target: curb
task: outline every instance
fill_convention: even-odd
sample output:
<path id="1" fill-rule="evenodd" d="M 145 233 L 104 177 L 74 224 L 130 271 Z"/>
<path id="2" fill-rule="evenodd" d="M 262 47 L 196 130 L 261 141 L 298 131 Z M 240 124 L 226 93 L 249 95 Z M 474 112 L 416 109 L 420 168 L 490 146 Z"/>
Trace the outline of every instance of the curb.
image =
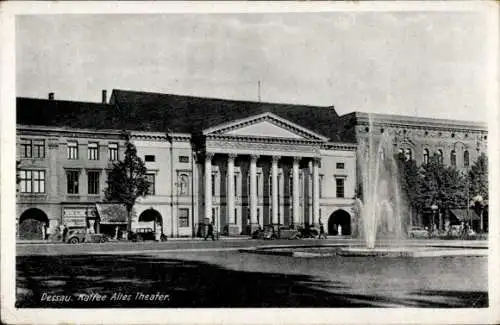
<path id="1" fill-rule="evenodd" d="M 48 245 L 63 244 L 67 244 L 60 241 L 48 241 L 40 240 L 28 241 L 25 240 L 21 241 L 16 241 L 16 245 L 30 245 L 41 244 Z M 188 237 L 186 238 L 168 238 L 168 240 L 162 243 L 174 242 L 193 241 L 204 241 L 204 238 L 197 238 Z M 253 240 L 248 237 L 222 237 L 215 241 L 246 240 Z M 137 243 L 139 242 L 134 242 L 130 240 L 110 240 L 105 243 Z M 143 243 L 158 243 L 161 241 L 156 241 L 150 240 L 152 241 L 143 241 Z"/>

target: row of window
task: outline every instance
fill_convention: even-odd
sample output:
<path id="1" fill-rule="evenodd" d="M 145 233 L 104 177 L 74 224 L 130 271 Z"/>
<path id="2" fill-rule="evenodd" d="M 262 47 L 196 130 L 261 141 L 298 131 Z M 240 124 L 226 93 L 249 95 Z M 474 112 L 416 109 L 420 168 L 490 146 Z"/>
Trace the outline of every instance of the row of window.
<path id="1" fill-rule="evenodd" d="M 87 188 L 88 194 L 100 194 L 100 171 L 87 171 Z M 69 170 L 66 172 L 67 178 L 67 194 L 79 194 L 79 181 L 80 171 L 73 170 Z M 149 183 L 149 195 L 155 195 L 155 174 L 149 173 L 145 175 Z"/>
<path id="2" fill-rule="evenodd" d="M 41 139 L 21 139 L 20 150 L 20 154 L 22 158 L 45 158 L 46 154 L 45 147 L 45 140 Z M 79 159 L 79 145 L 77 141 L 68 141 L 67 146 L 67 158 L 73 160 Z M 99 142 L 88 142 L 88 160 L 99 160 Z M 108 158 L 110 161 L 114 161 L 118 160 L 118 143 L 108 143 Z"/>
<path id="3" fill-rule="evenodd" d="M 336 178 L 336 197 L 343 198 L 344 196 L 344 178 Z M 212 196 L 216 196 L 216 175 L 212 173 L 211 188 Z M 183 185 L 182 177 L 185 176 L 187 181 L 187 175 L 181 175 L 181 183 L 180 181 L 181 186 L 180 195 L 187 195 L 187 183 L 186 181 L 186 185 Z M 236 174 L 234 177 L 234 195 L 239 197 L 238 184 L 238 177 Z M 323 187 L 323 175 L 321 175 L 319 179 L 319 196 L 322 197 L 323 195 L 322 191 Z M 270 175 L 268 184 L 269 188 L 269 193 L 272 193 L 273 189 L 272 184 L 271 177 Z M 303 189 L 302 177 L 303 176 L 299 175 L 299 188 Z M 257 196 L 261 196 L 262 187 L 257 186 Z M 289 186 L 289 196 L 292 197 L 293 195 L 293 186 Z M 257 184 L 260 184 L 261 174 L 257 174 Z M 247 180 L 247 188 L 250 189 L 250 178 L 248 175 Z M 280 190 L 279 188 L 281 175 L 278 175 L 278 193 Z M 293 179 L 290 175 L 290 184 L 292 184 Z"/>
<path id="4" fill-rule="evenodd" d="M 67 158 L 71 160 L 75 160 L 79 159 L 79 145 L 77 141 L 68 141 L 67 146 Z M 95 142 L 89 142 L 88 145 L 87 156 L 88 160 L 100 160 L 99 149 L 99 143 Z M 108 143 L 108 160 L 113 161 L 118 161 L 118 143 Z"/>
<path id="5" fill-rule="evenodd" d="M 463 167 L 468 167 L 470 163 L 470 157 L 469 153 L 466 149 L 463 154 Z M 457 151 L 453 150 L 450 153 L 450 164 L 455 167 L 457 166 L 457 159 L 456 152 Z M 426 165 L 429 161 L 429 151 L 428 149 L 424 149 L 423 161 Z M 443 163 L 443 152 L 440 148 L 436 153 L 437 153 L 438 157 L 440 163 Z"/>
<path id="6" fill-rule="evenodd" d="M 45 140 L 41 139 L 21 139 L 21 150 L 20 154 L 22 158 L 45 158 L 46 153 L 45 150 Z M 71 160 L 75 160 L 79 159 L 79 145 L 77 141 L 68 141 L 67 146 L 67 158 Z M 99 142 L 89 142 L 87 146 L 88 148 L 88 160 L 100 160 L 99 149 Z M 108 143 L 108 159 L 111 161 L 118 161 L 118 143 Z M 155 155 L 145 155 L 143 159 L 147 162 L 155 162 Z M 179 163 L 189 163 L 189 156 L 179 156 Z"/>
<path id="7" fill-rule="evenodd" d="M 21 193 L 45 193 L 46 189 L 46 170 L 20 170 L 20 189 Z M 80 194 L 80 171 L 76 170 L 66 170 L 67 190 L 67 194 Z M 87 171 L 87 194 L 94 195 L 100 194 L 100 181 L 101 171 Z M 150 184 L 149 192 L 150 196 L 155 194 L 155 174 L 147 174 L 147 178 Z"/>
<path id="8" fill-rule="evenodd" d="M 20 187 L 21 193 L 45 193 L 46 174 L 46 170 L 20 170 Z M 80 194 L 80 170 L 66 170 L 67 190 L 67 194 Z M 96 195 L 100 194 L 100 181 L 101 171 L 89 171 L 87 173 L 87 194 Z M 189 176 L 185 174 L 180 175 L 179 190 L 179 195 L 188 195 L 189 191 Z M 336 193 L 337 197 L 344 197 L 344 179 L 340 178 L 336 178 Z M 149 172 L 146 176 L 150 185 L 149 190 L 149 195 L 155 195 L 155 174 Z M 212 175 L 212 195 L 215 196 L 215 175 Z M 235 195 L 238 195 L 237 176 L 235 176 Z M 320 198 L 322 195 L 322 177 L 320 177 Z M 290 185 L 289 195 L 293 197 L 293 189 Z M 269 191 L 272 192 L 272 183 L 269 181 Z M 260 195 L 259 186 L 257 195 Z"/>
<path id="9" fill-rule="evenodd" d="M 463 167 L 468 167 L 470 163 L 470 156 L 468 151 L 466 150 L 463 154 Z M 455 167 L 457 166 L 457 159 L 456 152 L 457 151 L 453 150 L 450 153 L 450 164 Z M 406 160 L 411 160 L 412 158 L 412 150 L 410 149 L 399 149 L 400 154 L 401 153 L 405 155 Z M 429 162 L 430 152 L 428 149 L 424 149 L 423 154 L 423 163 L 426 164 Z M 443 152 L 440 148 L 436 152 L 437 155 L 440 163 L 443 163 Z"/>

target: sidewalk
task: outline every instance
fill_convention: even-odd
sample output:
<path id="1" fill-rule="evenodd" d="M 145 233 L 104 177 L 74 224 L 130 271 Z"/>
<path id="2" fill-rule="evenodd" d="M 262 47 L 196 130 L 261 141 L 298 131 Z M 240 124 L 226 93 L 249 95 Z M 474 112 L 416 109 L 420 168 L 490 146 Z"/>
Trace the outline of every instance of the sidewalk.
<path id="1" fill-rule="evenodd" d="M 60 241 L 40 240 L 16 240 L 16 244 L 22 245 L 37 244 L 67 244 Z M 174 241 L 203 241 L 205 238 L 195 237 L 172 237 L 174 238 L 169 237 L 167 242 Z M 221 237 L 217 240 L 227 241 L 225 240 L 250 240 L 252 239 L 248 236 Z M 132 240 L 119 240 L 111 239 L 106 243 L 132 243 Z M 146 242 L 160 242 L 158 241 L 143 241 Z M 139 243 L 141 242 L 136 242 Z"/>

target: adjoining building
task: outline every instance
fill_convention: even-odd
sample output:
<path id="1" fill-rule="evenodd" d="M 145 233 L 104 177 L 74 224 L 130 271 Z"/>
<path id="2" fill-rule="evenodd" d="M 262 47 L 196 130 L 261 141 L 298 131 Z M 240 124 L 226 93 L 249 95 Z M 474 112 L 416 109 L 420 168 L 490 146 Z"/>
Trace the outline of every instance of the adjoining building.
<path id="1" fill-rule="evenodd" d="M 452 166 L 465 173 L 466 173 L 482 153 L 487 153 L 487 127 L 485 123 L 446 119 L 424 118 L 398 115 L 378 114 L 370 114 L 359 112 L 354 112 L 340 117 L 342 127 L 339 131 L 339 135 L 346 141 L 355 142 L 359 145 L 366 143 L 371 139 L 376 144 L 382 136 L 388 134 L 394 146 L 396 152 L 401 152 L 409 159 L 415 160 L 418 166 L 427 163 L 434 154 L 438 155 L 444 165 Z M 463 209 L 450 209 L 446 211 L 447 216 L 459 222 L 463 221 L 471 223 L 475 229 L 480 229 L 479 223 L 481 218 L 471 209 L 461 208 Z M 434 213 L 429 206 L 428 211 L 422 212 L 418 215 L 414 214 L 413 219 L 419 224 L 429 225 Z M 444 216 L 440 213 L 436 221 L 442 229 Z M 487 215 L 484 221 L 484 229 L 487 229 Z M 465 207 L 468 202 L 464 202 Z"/>
<path id="2" fill-rule="evenodd" d="M 301 225 L 323 223 L 333 235 L 341 224 L 342 234 L 351 234 L 355 227 L 353 203 L 356 180 L 356 143 L 342 141 L 338 134 L 339 117 L 333 107 L 320 107 L 213 99 L 118 90 L 114 90 L 108 103 L 93 103 L 37 99 L 17 98 L 18 117 L 17 121 L 18 155 L 21 180 L 17 206 L 18 234 L 20 238 L 42 238 L 46 231 L 53 233 L 59 224 L 88 227 L 96 231 L 110 232 L 127 223 L 119 205 L 111 205 L 104 201 L 103 191 L 106 186 L 106 174 L 112 167 L 111 162 L 120 158 L 124 150 L 123 131 L 130 132 L 132 141 L 146 164 L 152 194 L 140 199 L 135 206 L 133 228 L 143 221 L 151 221 L 167 236 L 196 236 L 200 223 L 213 219 L 217 231 L 231 235 L 246 233 L 264 224 Z"/>

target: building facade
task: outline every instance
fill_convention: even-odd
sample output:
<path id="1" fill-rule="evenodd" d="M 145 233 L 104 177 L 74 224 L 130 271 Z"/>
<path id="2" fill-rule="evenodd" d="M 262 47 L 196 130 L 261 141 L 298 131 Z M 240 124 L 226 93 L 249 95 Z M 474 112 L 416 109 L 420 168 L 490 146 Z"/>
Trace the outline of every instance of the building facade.
<path id="1" fill-rule="evenodd" d="M 172 125 L 162 124 L 163 129 L 140 126 L 143 130 L 123 128 L 121 124 L 126 118 L 115 120 L 123 106 L 114 93 L 110 104 L 95 104 L 49 100 L 18 99 L 17 147 L 20 179 L 18 191 L 17 211 L 18 237 L 22 239 L 40 239 L 56 232 L 60 223 L 71 227 L 83 227 L 95 232 L 103 232 L 113 235 L 116 229 L 126 225 L 126 215 L 122 205 L 105 201 L 104 193 L 107 176 L 115 161 L 120 160 L 124 153 L 124 129 L 128 132 L 139 156 L 144 160 L 151 185 L 150 195 L 139 199 L 134 208 L 132 224 L 134 230 L 146 223 L 168 236 L 197 236 L 202 223 L 213 221 L 215 228 L 223 234 L 232 235 L 246 234 L 260 226 L 274 224 L 301 226 L 323 222 L 331 234 L 336 233 L 338 225 L 342 225 L 342 234 L 349 234 L 355 230 L 353 203 L 356 174 L 356 144 L 337 141 L 297 123 L 309 107 L 301 108 L 287 105 L 287 110 L 297 114 L 276 114 L 271 111 L 283 108 L 278 104 L 244 113 L 245 117 L 231 116 L 224 121 L 216 120 L 189 132 L 174 132 Z M 38 119 L 30 120 L 34 110 L 50 110 L 46 118 L 40 113 Z M 335 115 L 335 110 L 327 109 L 323 113 Z M 208 113 L 199 117 L 205 120 L 211 118 Z M 141 119 L 150 121 L 147 111 Z"/>

